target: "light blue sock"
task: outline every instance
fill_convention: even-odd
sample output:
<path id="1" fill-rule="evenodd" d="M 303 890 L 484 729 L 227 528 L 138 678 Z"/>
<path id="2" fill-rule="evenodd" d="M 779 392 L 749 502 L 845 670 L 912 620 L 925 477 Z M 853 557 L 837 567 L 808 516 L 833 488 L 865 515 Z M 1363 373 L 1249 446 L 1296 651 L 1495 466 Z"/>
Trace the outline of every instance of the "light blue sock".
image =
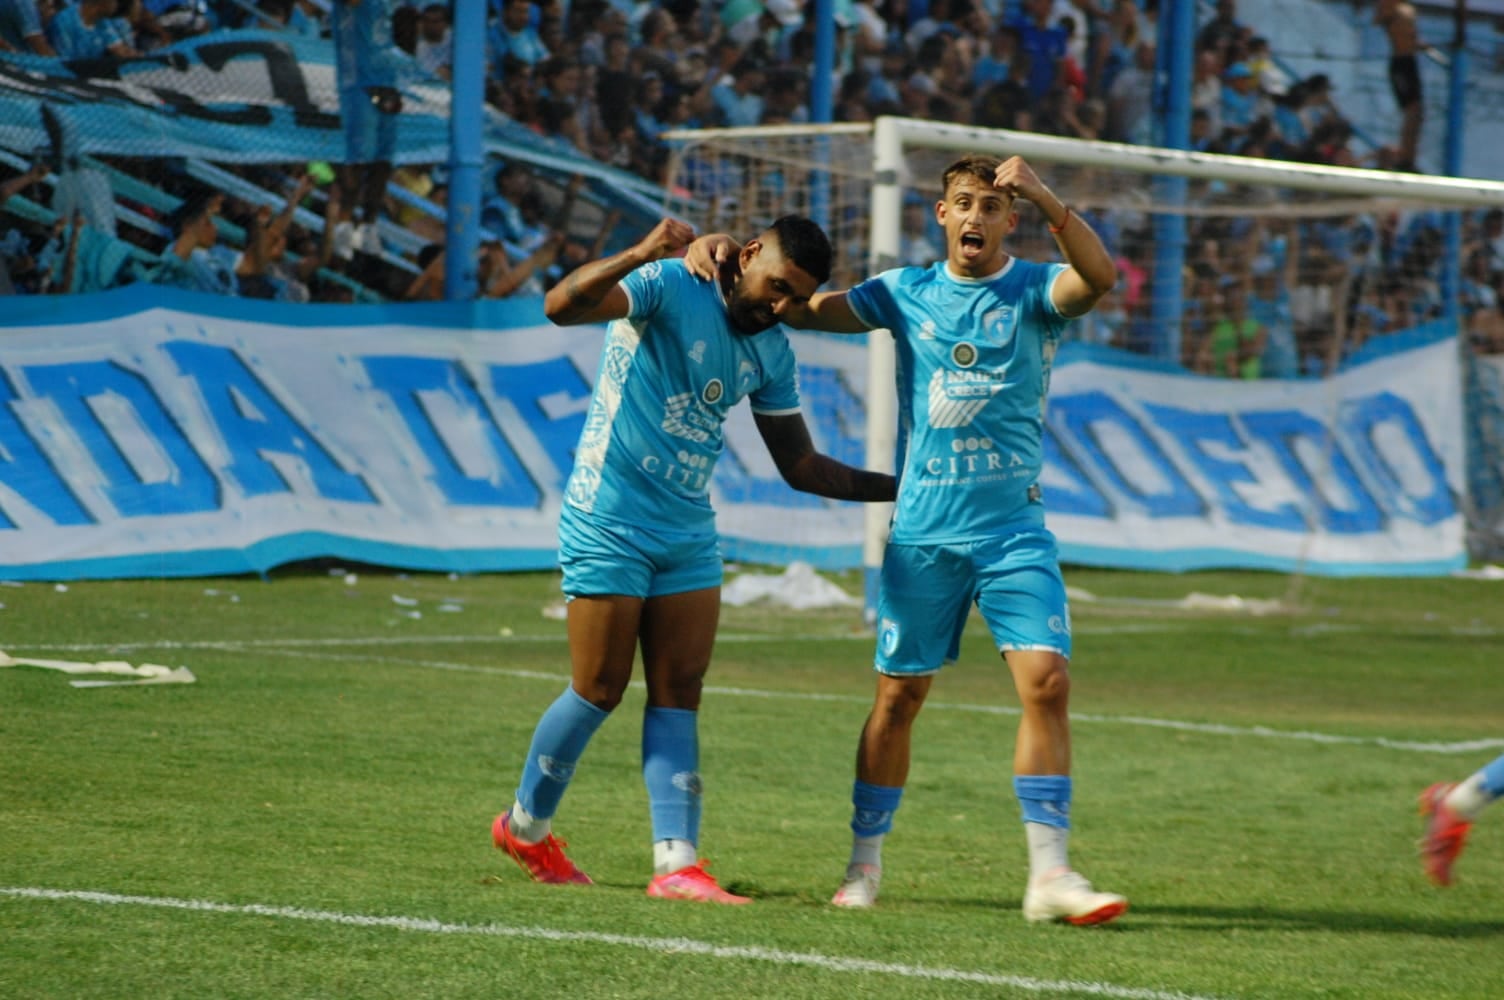
<path id="1" fill-rule="evenodd" d="M 697 711 L 649 706 L 645 711 L 642 734 L 642 772 L 649 799 L 654 842 L 672 839 L 698 844 L 702 803 L 702 784 L 698 770 L 699 760 Z"/>
<path id="2" fill-rule="evenodd" d="M 609 714 L 581 697 L 570 687 L 553 702 L 540 719 L 535 729 L 515 799 L 534 817 L 545 821 L 553 816 L 572 778 L 579 759 L 591 738 Z"/>
<path id="3" fill-rule="evenodd" d="M 1067 775 L 1016 775 L 1013 779 L 1015 794 L 1020 804 L 1024 824 L 1035 823 L 1068 830 L 1070 826 L 1069 814 L 1072 795 L 1072 778 Z"/>
<path id="4" fill-rule="evenodd" d="M 904 787 L 882 786 L 871 784 L 858 780 L 853 783 L 852 799 L 853 814 L 850 826 L 856 837 L 871 837 L 883 835 L 891 830 L 894 816 L 900 804 Z"/>
<path id="5" fill-rule="evenodd" d="M 1504 754 L 1500 756 L 1484 767 L 1481 772 L 1483 776 L 1485 789 L 1492 799 L 1498 799 L 1504 796 Z"/>

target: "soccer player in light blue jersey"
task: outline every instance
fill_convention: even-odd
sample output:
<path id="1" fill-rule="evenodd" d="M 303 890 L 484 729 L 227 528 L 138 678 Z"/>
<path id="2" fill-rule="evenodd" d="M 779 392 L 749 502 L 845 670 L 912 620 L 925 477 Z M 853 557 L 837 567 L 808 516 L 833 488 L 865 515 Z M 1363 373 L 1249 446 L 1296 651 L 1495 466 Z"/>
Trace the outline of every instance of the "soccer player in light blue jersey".
<path id="1" fill-rule="evenodd" d="M 1461 782 L 1434 784 L 1420 795 L 1420 810 L 1426 821 L 1424 833 L 1419 846 L 1424 870 L 1431 881 L 1440 886 L 1452 884 L 1452 867 L 1464 847 L 1472 824 L 1485 807 L 1504 797 L 1504 756 L 1503 754 Z"/>
<path id="2" fill-rule="evenodd" d="M 947 259 L 931 266 L 890 269 L 847 291 L 822 292 L 785 318 L 790 325 L 845 333 L 887 328 L 896 340 L 900 436 L 903 443 L 899 493 L 880 578 L 875 702 L 859 740 L 853 798 L 853 848 L 844 881 L 832 900 L 837 906 L 866 907 L 876 902 L 881 874 L 881 845 L 899 805 L 909 770 L 912 727 L 939 669 L 955 657 L 972 602 L 976 603 L 1013 677 L 1023 710 L 1013 754 L 1014 791 L 1020 803 L 1031 865 L 1022 911 L 1030 921 L 1105 922 L 1127 910 L 1123 896 L 1097 891 L 1068 863 L 1067 844 L 1072 787 L 1068 710 L 1070 619 L 1054 536 L 1045 528 L 1040 486 L 1043 410 L 1055 348 L 1066 322 L 1089 311 L 1117 282 L 1116 268 L 1096 233 L 1046 186 L 1024 160 L 969 156 L 947 167 L 935 214 L 946 235 Z M 1004 251 L 1004 240 L 1019 223 L 1015 200 L 1030 201 L 1044 216 L 1066 262 L 1050 264 L 1023 261 Z M 686 259 L 696 274 L 710 275 L 736 246 L 723 236 L 697 239 Z"/>
<path id="3" fill-rule="evenodd" d="M 512 807 L 493 821 L 493 840 L 540 883 L 590 883 L 566 855 L 550 823 L 590 738 L 623 697 L 640 647 L 647 691 L 642 737 L 642 770 L 652 818 L 654 873 L 647 890 L 650 897 L 738 904 L 750 901 L 721 888 L 698 855 L 701 808 L 697 712 L 718 622 L 722 568 L 709 489 L 712 471 L 723 448 L 722 424 L 733 406 L 747 397 L 760 433 L 782 477 L 795 489 L 842 500 L 891 501 L 896 491 L 895 477 L 849 467 L 815 451 L 800 409 L 795 359 L 779 321 L 792 309 L 802 308 L 829 275 L 832 252 L 821 227 L 803 217 L 785 216 L 740 250 L 738 272 L 714 284 L 692 277 L 675 255 L 695 237 L 687 223 L 665 218 L 635 247 L 576 269 L 545 296 L 546 315 L 557 324 L 609 323 L 597 381 L 562 504 L 559 537 L 571 662 L 571 684 L 539 719 Z"/>

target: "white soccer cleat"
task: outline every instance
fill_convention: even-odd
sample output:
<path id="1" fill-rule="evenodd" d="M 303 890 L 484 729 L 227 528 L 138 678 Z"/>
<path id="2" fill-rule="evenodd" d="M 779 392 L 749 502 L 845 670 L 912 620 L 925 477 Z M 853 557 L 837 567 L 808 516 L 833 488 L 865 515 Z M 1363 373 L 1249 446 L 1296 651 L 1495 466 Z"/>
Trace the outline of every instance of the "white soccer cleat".
<path id="1" fill-rule="evenodd" d="M 848 867 L 844 880 L 831 900 L 832 905 L 850 908 L 868 908 L 874 906 L 877 899 L 881 877 L 881 868 L 871 864 L 853 864 Z"/>
<path id="2" fill-rule="evenodd" d="M 1066 870 L 1030 885 L 1025 894 L 1023 905 L 1023 915 L 1030 923 L 1062 919 L 1074 925 L 1086 925 L 1106 923 L 1128 910 L 1128 900 L 1121 895 L 1094 890 L 1088 880 L 1074 870 Z"/>

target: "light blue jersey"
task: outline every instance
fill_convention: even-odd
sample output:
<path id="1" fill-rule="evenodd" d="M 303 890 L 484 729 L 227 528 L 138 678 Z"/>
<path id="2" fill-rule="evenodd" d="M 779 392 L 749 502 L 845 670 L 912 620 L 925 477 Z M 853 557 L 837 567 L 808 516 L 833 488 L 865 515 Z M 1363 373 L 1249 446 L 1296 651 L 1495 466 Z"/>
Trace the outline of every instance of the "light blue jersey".
<path id="1" fill-rule="evenodd" d="M 1042 420 L 1053 357 L 1066 320 L 1049 299 L 1050 286 L 1067 265 L 1011 259 L 998 274 L 980 280 L 950 274 L 945 263 L 889 270 L 859 284 L 848 293 L 849 305 L 865 325 L 891 330 L 895 337 L 899 409 L 900 487 L 890 539 L 895 544 L 947 543 L 981 540 L 1044 522 L 1037 484 L 1042 468 Z"/>
<path id="2" fill-rule="evenodd" d="M 613 322 L 608 329 L 595 390 L 577 448 L 575 463 L 564 500 L 579 512 L 651 528 L 666 528 L 678 531 L 714 530 L 714 515 L 707 495 L 713 468 L 723 449 L 722 425 L 733 406 L 746 396 L 755 414 L 784 415 L 799 412 L 796 360 L 782 327 L 776 326 L 755 335 L 742 334 L 733 327 L 718 283 L 698 279 L 688 272 L 681 259 L 652 262 L 628 274 L 620 284 L 630 301 L 627 317 Z"/>

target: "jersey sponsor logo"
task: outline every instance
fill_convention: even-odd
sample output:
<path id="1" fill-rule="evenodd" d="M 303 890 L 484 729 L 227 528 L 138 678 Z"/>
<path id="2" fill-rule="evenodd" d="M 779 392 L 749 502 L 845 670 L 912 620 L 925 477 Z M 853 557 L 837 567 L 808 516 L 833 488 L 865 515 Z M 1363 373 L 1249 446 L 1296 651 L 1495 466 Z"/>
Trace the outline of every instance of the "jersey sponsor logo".
<path id="1" fill-rule="evenodd" d="M 737 385 L 740 393 L 745 396 L 752 388 L 761 373 L 761 369 L 755 364 L 747 360 L 742 360 L 739 364 L 737 374 Z"/>
<path id="2" fill-rule="evenodd" d="M 978 355 L 976 348 L 971 344 L 966 342 L 962 342 L 953 346 L 951 350 L 952 361 L 960 368 L 969 369 L 976 363 Z"/>
<path id="3" fill-rule="evenodd" d="M 713 405 L 719 401 L 724 394 L 724 386 L 720 379 L 711 379 L 703 388 L 701 394 L 701 399 L 708 405 Z"/>
<path id="4" fill-rule="evenodd" d="M 1012 306 L 1003 306 L 997 309 L 986 311 L 982 317 L 982 326 L 986 337 L 989 342 L 996 345 L 1006 344 L 1013 336 L 1013 320 L 1014 310 Z"/>
<path id="5" fill-rule="evenodd" d="M 929 424 L 935 428 L 955 428 L 969 425 L 980 410 L 985 407 L 1002 387 L 1003 379 L 989 372 L 964 370 L 960 371 L 937 370 L 932 376 L 929 387 Z"/>
<path id="6" fill-rule="evenodd" d="M 699 407 L 699 403 L 693 391 L 674 395 L 666 400 L 664 416 L 660 426 L 666 432 L 674 436 L 699 443 L 704 443 L 710 439 L 712 430 L 719 424 L 719 420 L 712 415 L 705 414 Z M 720 383 L 716 379 L 715 384 L 719 390 Z"/>
<path id="7" fill-rule="evenodd" d="M 708 486 L 713 460 L 710 455 L 694 455 L 681 449 L 673 458 L 668 459 L 655 455 L 644 456 L 639 463 L 639 467 L 650 476 L 696 493 L 703 493 Z"/>

